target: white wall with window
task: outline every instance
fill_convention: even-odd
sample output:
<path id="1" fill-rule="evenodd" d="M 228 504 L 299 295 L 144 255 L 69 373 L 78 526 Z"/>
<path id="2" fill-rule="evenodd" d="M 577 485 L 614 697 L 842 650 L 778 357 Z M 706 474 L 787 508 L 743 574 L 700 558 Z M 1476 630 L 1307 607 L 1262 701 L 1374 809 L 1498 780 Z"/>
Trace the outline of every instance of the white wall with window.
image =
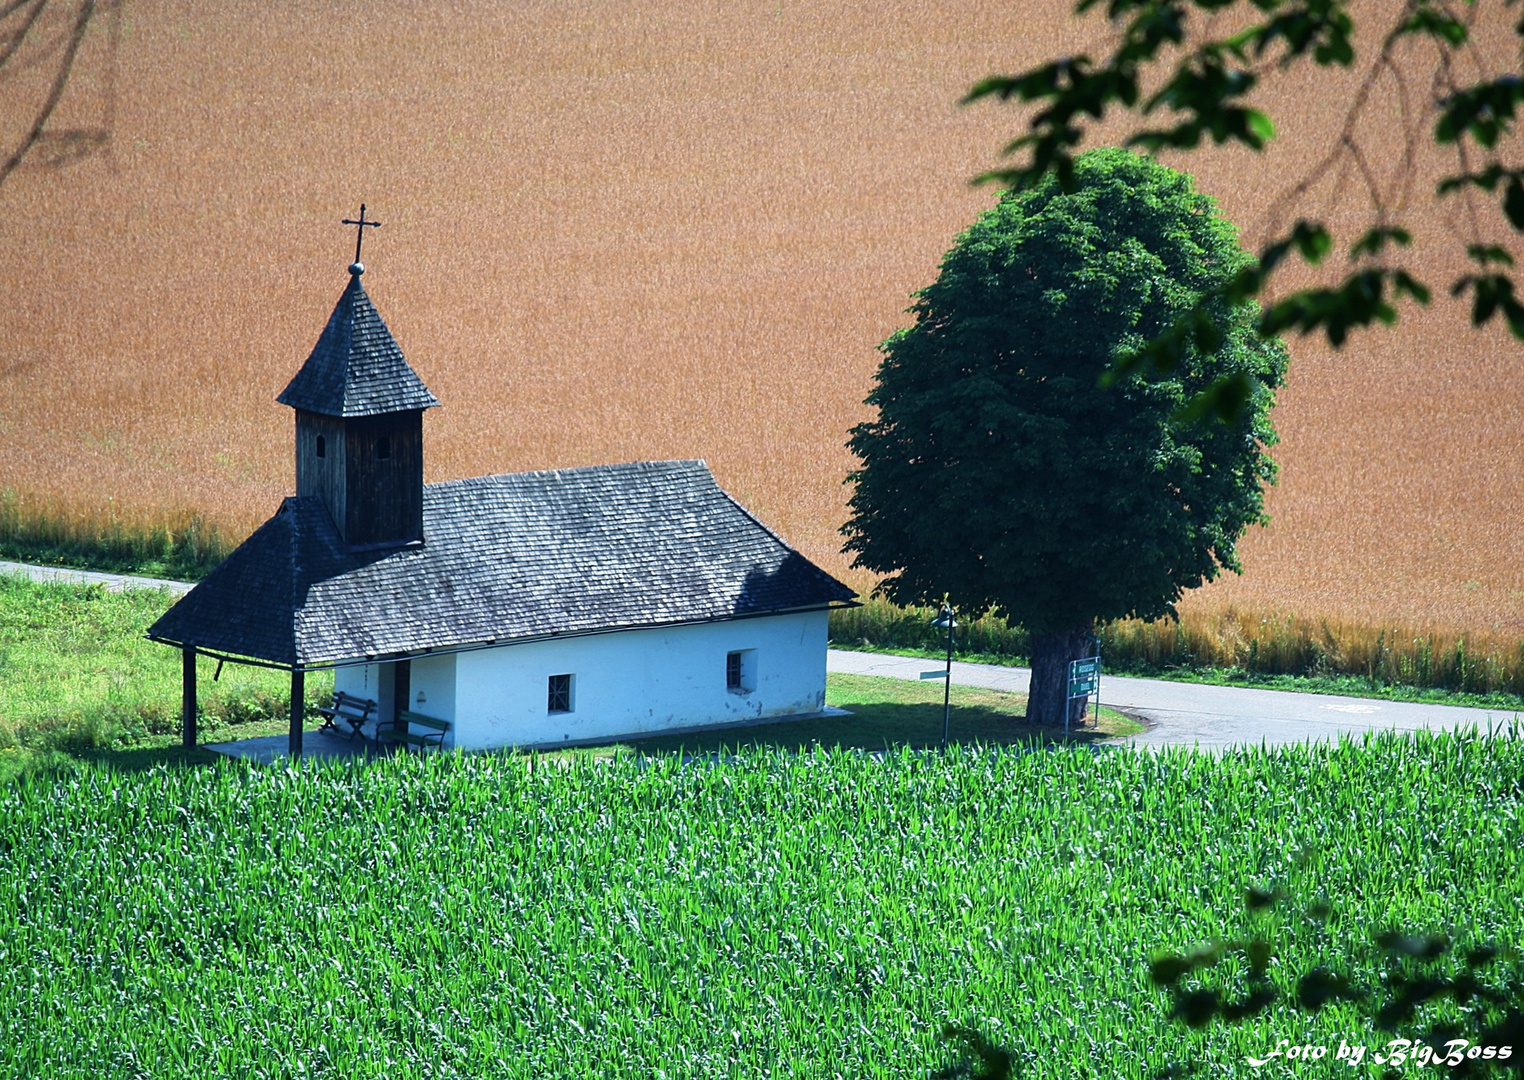
<path id="1" fill-rule="evenodd" d="M 452 721 L 453 744 L 466 749 L 565 743 L 818 712 L 825 704 L 827 613 L 817 611 L 657 629 L 642 629 L 547 640 L 455 654 L 453 716 L 431 709 L 416 709 Z"/>

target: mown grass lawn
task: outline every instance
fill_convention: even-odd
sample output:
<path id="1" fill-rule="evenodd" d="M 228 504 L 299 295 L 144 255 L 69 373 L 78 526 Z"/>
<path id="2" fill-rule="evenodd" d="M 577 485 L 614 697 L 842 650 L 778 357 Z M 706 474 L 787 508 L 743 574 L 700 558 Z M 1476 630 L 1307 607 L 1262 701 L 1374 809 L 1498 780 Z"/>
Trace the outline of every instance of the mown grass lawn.
<path id="1" fill-rule="evenodd" d="M 790 720 L 702 733 L 675 734 L 636 741 L 628 745 L 641 752 L 671 751 L 718 752 L 750 747 L 795 750 L 818 746 L 880 751 L 897 747 L 925 748 L 941 745 L 944 723 L 943 687 L 940 681 L 919 682 L 883 677 L 832 673 L 827 680 L 827 705 L 847 710 L 852 715 L 796 721 Z M 1070 733 L 1031 726 L 1025 722 L 1026 695 L 982 688 L 956 686 L 952 687 L 948 742 L 953 745 L 1008 745 L 1053 742 L 1087 743 L 1126 736 L 1143 730 L 1142 725 L 1110 709 L 1102 709 L 1100 721 L 1075 726 Z"/>

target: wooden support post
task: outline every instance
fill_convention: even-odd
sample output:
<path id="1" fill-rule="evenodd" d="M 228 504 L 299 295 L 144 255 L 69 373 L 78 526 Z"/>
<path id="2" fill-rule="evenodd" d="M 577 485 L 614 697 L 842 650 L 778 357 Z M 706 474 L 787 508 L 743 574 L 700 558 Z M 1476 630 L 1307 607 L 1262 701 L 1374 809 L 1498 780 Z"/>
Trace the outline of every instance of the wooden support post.
<path id="1" fill-rule="evenodd" d="M 289 754 L 293 759 L 300 758 L 302 754 L 303 724 L 304 718 L 304 671 L 296 667 L 292 672 L 289 739 Z"/>
<path id="2" fill-rule="evenodd" d="M 392 718 L 399 731 L 405 733 L 407 729 L 401 720 L 402 714 L 411 708 L 410 659 L 400 659 L 393 666 L 394 680 L 393 693 L 393 713 Z"/>
<path id="3" fill-rule="evenodd" d="M 197 684 L 196 651 L 193 646 L 185 646 L 182 650 L 182 744 L 185 749 L 194 749 L 197 744 Z"/>

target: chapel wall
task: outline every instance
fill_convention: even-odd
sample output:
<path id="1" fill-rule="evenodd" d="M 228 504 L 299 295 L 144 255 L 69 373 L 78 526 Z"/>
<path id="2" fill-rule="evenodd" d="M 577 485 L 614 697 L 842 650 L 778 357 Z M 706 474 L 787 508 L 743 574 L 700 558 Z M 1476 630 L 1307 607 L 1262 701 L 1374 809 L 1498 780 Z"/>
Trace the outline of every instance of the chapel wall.
<path id="1" fill-rule="evenodd" d="M 642 629 L 542 641 L 456 654 L 455 744 L 466 749 L 567 743 L 813 713 L 824 707 L 827 636 L 824 610 L 657 629 Z M 727 688 L 727 654 L 748 653 L 750 689 L 738 691 Z M 569 709 L 550 712 L 550 676 L 571 675 Z"/>

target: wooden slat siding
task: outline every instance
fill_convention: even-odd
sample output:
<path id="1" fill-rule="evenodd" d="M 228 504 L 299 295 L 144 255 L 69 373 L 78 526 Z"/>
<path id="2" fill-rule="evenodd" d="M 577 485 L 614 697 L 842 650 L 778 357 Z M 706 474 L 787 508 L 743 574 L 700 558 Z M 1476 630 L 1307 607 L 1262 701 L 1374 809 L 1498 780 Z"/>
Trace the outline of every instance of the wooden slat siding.
<path id="1" fill-rule="evenodd" d="M 405 722 L 410 727 L 415 724 L 421 727 L 425 727 L 440 732 L 447 732 L 450 726 L 450 722 L 404 710 L 399 716 L 399 720 Z"/>
<path id="2" fill-rule="evenodd" d="M 296 430 L 296 488 L 298 496 L 317 496 L 323 500 L 342 536 L 345 529 L 347 471 L 345 466 L 347 445 L 344 420 L 297 409 Z M 325 458 L 316 457 L 317 436 L 325 437 Z"/>
<path id="3" fill-rule="evenodd" d="M 411 542 L 423 539 L 423 478 L 422 409 L 346 420 L 346 481 L 345 524 L 342 531 L 349 546 Z M 391 440 L 390 458 L 378 461 L 375 448 L 382 437 Z"/>
<path id="4" fill-rule="evenodd" d="M 442 749 L 443 735 L 448 732 L 451 723 L 437 718 L 402 710 L 397 715 L 397 724 L 378 726 L 377 741 L 388 741 L 402 743 L 422 749 L 430 747 Z M 431 734 L 420 735 L 408 729 L 414 726 L 430 729 Z"/>

